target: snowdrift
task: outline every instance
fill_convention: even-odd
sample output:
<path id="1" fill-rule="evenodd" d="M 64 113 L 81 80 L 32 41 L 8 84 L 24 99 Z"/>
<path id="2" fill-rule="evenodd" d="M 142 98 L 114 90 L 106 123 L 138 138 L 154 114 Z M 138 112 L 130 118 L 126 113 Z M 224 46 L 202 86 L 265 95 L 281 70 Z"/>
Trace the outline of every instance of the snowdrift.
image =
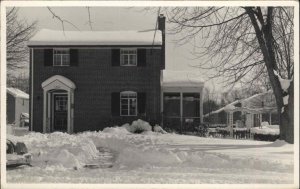
<path id="1" fill-rule="evenodd" d="M 279 125 L 265 125 L 261 127 L 255 127 L 250 129 L 250 132 L 254 134 L 270 135 L 279 135 L 280 133 L 279 129 Z"/>
<path id="2" fill-rule="evenodd" d="M 172 134 L 159 135 L 155 134 L 132 134 L 122 127 L 107 128 L 102 132 L 84 132 L 79 134 L 73 135 L 57 132 L 49 134 L 33 133 L 20 137 L 14 136 L 9 136 L 14 141 L 23 141 L 26 145 L 33 156 L 32 161 L 32 166 L 44 168 L 48 170 L 82 169 L 86 165 L 98 158 L 100 154 L 96 147 L 101 147 L 110 149 L 115 154 L 115 162 L 113 162 L 113 168 L 118 169 L 134 169 L 154 167 L 192 168 L 227 169 L 252 169 L 270 171 L 279 171 L 284 172 L 290 170 L 293 165 L 283 165 L 276 163 L 253 158 L 235 158 L 227 155 L 216 153 L 208 153 L 203 151 L 183 150 L 157 145 L 161 137 L 175 137 L 180 135 Z"/>
<path id="3" fill-rule="evenodd" d="M 102 131 L 94 132 L 89 131 L 72 135 L 58 132 L 48 134 L 32 133 L 22 136 L 6 135 L 10 140 L 24 142 L 32 156 L 32 167 L 26 167 L 22 169 L 7 171 L 7 182 L 30 182 L 93 183 L 214 183 L 251 183 L 255 182 L 266 183 L 285 183 L 290 182 L 293 169 L 293 160 L 289 158 L 294 146 L 287 144 L 283 141 L 269 142 L 206 138 L 166 133 L 158 124 L 152 128 L 148 123 L 141 120 L 137 120 L 131 124 L 107 128 Z M 136 130 L 142 133 L 136 134 Z"/>

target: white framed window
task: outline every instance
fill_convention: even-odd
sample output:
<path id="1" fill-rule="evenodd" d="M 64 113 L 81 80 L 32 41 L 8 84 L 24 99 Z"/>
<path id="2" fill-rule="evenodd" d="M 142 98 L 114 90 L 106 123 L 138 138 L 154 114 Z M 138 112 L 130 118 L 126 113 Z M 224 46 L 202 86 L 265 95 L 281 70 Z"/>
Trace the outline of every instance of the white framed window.
<path id="1" fill-rule="evenodd" d="M 137 66 L 137 49 L 130 49 L 126 48 L 128 49 L 121 49 L 120 52 L 120 65 L 123 66 Z"/>
<path id="2" fill-rule="evenodd" d="M 70 50 L 65 48 L 58 48 L 53 50 L 53 66 L 69 66 L 70 64 Z"/>
<path id="3" fill-rule="evenodd" d="M 137 114 L 137 93 L 132 91 L 125 91 L 120 93 L 120 115 L 123 116 L 136 116 Z"/>

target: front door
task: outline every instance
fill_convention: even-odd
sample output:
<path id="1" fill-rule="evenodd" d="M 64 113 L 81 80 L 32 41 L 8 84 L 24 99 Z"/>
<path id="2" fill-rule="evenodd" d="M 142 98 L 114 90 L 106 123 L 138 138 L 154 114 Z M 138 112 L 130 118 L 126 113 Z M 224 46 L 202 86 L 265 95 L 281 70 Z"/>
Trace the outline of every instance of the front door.
<path id="1" fill-rule="evenodd" d="M 67 120 L 68 110 L 68 98 L 67 94 L 53 94 L 53 131 L 58 131 L 67 132 L 68 118 Z"/>

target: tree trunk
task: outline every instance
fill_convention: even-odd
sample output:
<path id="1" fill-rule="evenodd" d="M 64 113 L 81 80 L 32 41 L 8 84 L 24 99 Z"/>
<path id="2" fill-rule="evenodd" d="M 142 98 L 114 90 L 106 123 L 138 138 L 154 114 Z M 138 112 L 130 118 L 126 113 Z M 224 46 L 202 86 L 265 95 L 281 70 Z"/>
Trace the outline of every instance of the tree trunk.
<path id="1" fill-rule="evenodd" d="M 280 110 L 280 139 L 292 144 L 294 143 L 294 85 L 292 81 L 288 92 L 289 96 L 288 104 L 284 106 L 284 110 L 282 113 Z"/>
<path id="2" fill-rule="evenodd" d="M 273 7 L 268 7 L 267 17 L 266 21 L 262 20 L 259 20 L 259 17 L 264 17 L 260 11 L 256 12 L 253 7 L 245 7 L 246 13 L 248 14 L 254 28 L 259 45 L 264 58 L 265 63 L 270 81 L 276 101 L 277 107 L 280 123 L 280 139 L 284 140 L 289 143 L 294 143 L 294 131 L 293 118 L 294 110 L 293 83 L 292 81 L 288 90 L 289 97 L 289 101 L 287 105 L 284 105 L 283 99 L 284 95 L 284 91 L 282 90 L 279 78 L 278 65 L 277 67 L 275 56 L 273 45 L 272 24 L 273 11 Z M 262 26 L 260 29 L 258 22 L 259 21 Z M 274 71 L 277 71 L 278 75 L 275 75 Z M 284 111 L 281 109 L 284 108 Z M 256 19 L 256 15 L 258 15 Z"/>

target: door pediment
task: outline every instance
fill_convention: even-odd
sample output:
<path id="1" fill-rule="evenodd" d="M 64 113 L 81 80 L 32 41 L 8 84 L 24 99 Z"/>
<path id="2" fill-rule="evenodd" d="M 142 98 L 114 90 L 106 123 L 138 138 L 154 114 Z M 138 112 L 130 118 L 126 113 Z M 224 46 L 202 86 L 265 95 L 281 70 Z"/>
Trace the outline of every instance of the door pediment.
<path id="1" fill-rule="evenodd" d="M 73 91 L 76 87 L 74 83 L 72 81 L 65 77 L 60 75 L 56 75 L 49 78 L 42 83 L 42 88 L 46 91 L 55 89 L 58 90 L 63 90 L 70 91 L 70 89 L 73 89 Z"/>

